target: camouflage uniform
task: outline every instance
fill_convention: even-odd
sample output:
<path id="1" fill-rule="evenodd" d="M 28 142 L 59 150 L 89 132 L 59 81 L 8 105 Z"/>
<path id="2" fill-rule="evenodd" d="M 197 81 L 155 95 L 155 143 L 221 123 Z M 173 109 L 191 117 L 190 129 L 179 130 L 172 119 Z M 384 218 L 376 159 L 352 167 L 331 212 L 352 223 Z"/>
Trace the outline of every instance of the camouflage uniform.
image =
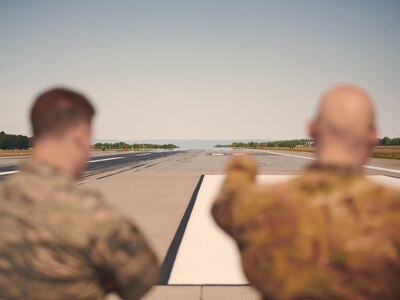
<path id="1" fill-rule="evenodd" d="M 158 274 L 158 265 L 157 258 L 136 226 L 122 217 L 106 204 L 97 193 L 76 187 L 72 178 L 46 164 L 30 161 L 21 166 L 21 172 L 0 184 L 0 299 L 103 299 L 108 292 L 115 291 L 124 299 L 138 299 L 153 285 Z"/>
<path id="2" fill-rule="evenodd" d="M 302 175 L 285 183 L 268 186 L 255 185 L 256 168 L 254 162 L 246 156 L 232 160 L 228 167 L 227 178 L 213 207 L 212 212 L 217 223 L 230 235 L 235 239 L 241 252 L 243 268 L 249 280 L 263 295 L 264 299 L 354 299 L 358 300 L 373 299 L 400 299 L 400 192 L 380 186 L 366 179 L 360 172 L 315 164 L 306 169 Z"/>

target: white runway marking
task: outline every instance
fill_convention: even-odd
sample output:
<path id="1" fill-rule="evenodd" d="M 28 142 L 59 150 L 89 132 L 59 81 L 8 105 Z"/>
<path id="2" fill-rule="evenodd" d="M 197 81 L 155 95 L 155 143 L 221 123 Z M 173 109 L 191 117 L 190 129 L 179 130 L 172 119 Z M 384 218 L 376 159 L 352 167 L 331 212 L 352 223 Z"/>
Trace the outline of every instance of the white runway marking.
<path id="1" fill-rule="evenodd" d="M 197 198 L 172 269 L 168 284 L 177 285 L 241 285 L 249 283 L 242 272 L 240 256 L 233 240 L 220 229 L 214 221 L 210 213 L 212 204 L 216 196 L 225 177 L 224 175 L 206 175 L 197 196 Z M 296 175 L 259 175 L 256 180 L 261 183 L 270 184 L 286 181 Z M 379 183 L 391 186 L 400 189 L 400 180 L 392 177 L 377 175 L 367 177 Z"/>
<path id="2" fill-rule="evenodd" d="M 114 157 L 110 158 L 100 159 L 87 161 L 88 163 L 92 163 L 105 161 L 109 161 L 114 160 L 121 159 L 124 157 Z"/>
<path id="3" fill-rule="evenodd" d="M 100 159 L 87 161 L 87 163 L 92 163 L 106 161 L 121 159 L 124 157 L 114 157 L 110 158 Z M 16 170 L 14 171 L 0 172 L 0 176 L 11 175 L 19 172 L 19 170 Z"/>
<path id="4" fill-rule="evenodd" d="M 0 176 L 9 175 L 14 174 L 20 172 L 17 170 L 14 171 L 0 172 Z"/>
<path id="5" fill-rule="evenodd" d="M 168 284 L 246 284 L 247 281 L 241 271 L 241 265 L 240 258 L 237 253 L 235 244 L 215 223 L 210 214 L 211 206 L 223 181 L 225 176 L 221 175 L 216 175 L 212 176 L 205 176 L 201 187 L 197 196 L 196 202 L 190 218 L 173 267 Z"/>
<path id="6" fill-rule="evenodd" d="M 134 155 L 136 156 L 142 156 L 152 154 L 149 152 L 145 153 L 140 153 Z"/>
<path id="7" fill-rule="evenodd" d="M 295 155 L 283 153 L 262 150 L 262 152 L 284 156 L 299 158 L 311 160 L 316 160 L 316 158 L 312 157 L 301 156 L 299 155 Z M 394 169 L 385 168 L 377 167 L 366 165 L 362 166 L 365 168 L 382 171 L 390 172 L 400 174 L 400 170 Z"/>
<path id="8" fill-rule="evenodd" d="M 376 170 L 390 172 L 400 174 L 400 170 L 392 169 L 377 167 L 364 165 L 363 167 L 366 168 Z"/>
<path id="9" fill-rule="evenodd" d="M 121 159 L 124 157 L 110 157 L 112 158 L 96 159 L 95 159 L 87 161 L 87 163 L 92 163 L 108 161 Z M 17 170 L 13 171 L 3 172 L 0 172 L 0 176 L 7 175 L 9 175 L 14 174 L 20 172 Z M 145 153 L 136 155 L 137 156 L 141 156 L 151 154 L 149 153 Z"/>
<path id="10" fill-rule="evenodd" d="M 263 154 L 264 152 L 266 153 L 279 155 L 284 156 L 299 158 L 312 160 L 316 160 L 316 158 L 312 157 L 308 157 L 304 156 L 296 155 L 289 154 L 277 152 L 272 151 L 268 151 L 262 150 Z"/>

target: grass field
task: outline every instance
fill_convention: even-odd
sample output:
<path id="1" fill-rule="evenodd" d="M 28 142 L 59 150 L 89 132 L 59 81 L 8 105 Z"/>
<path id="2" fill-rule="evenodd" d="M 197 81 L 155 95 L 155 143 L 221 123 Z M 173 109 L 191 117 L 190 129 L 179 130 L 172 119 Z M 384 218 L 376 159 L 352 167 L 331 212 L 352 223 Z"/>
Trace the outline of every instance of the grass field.
<path id="1" fill-rule="evenodd" d="M 375 158 L 396 159 L 400 160 L 400 146 L 377 146 L 376 148 L 375 146 L 373 153 L 371 157 Z M 286 147 L 263 147 L 265 148 L 260 148 L 258 149 L 271 150 L 281 150 L 285 151 L 304 152 L 313 152 L 313 148 L 303 147 L 296 147 L 292 148 Z"/>
<path id="2" fill-rule="evenodd" d="M 30 156 L 32 154 L 32 150 L 0 150 L 0 157 L 20 156 Z"/>
<path id="3" fill-rule="evenodd" d="M 375 147 L 372 157 L 377 158 L 383 158 L 396 159 L 400 159 L 400 146 L 377 146 L 379 147 Z"/>

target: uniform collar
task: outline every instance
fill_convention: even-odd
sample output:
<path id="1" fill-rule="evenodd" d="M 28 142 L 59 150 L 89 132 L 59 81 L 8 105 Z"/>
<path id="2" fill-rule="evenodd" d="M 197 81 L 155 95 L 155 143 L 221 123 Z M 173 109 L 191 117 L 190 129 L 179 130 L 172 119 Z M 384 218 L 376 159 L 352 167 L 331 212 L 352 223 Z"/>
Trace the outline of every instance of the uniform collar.
<path id="1" fill-rule="evenodd" d="M 31 159 L 25 161 L 20 164 L 20 168 L 21 172 L 30 174 L 39 177 L 37 178 L 48 179 L 48 182 L 57 182 L 57 185 L 63 186 L 64 185 L 70 185 L 74 183 L 74 180 L 72 176 L 52 165 L 44 162 Z"/>
<path id="2" fill-rule="evenodd" d="M 361 168 L 357 168 L 348 166 L 341 166 L 330 164 L 323 164 L 319 162 L 317 162 L 308 166 L 307 169 L 308 170 L 322 171 L 344 175 L 362 175 L 363 173 Z"/>

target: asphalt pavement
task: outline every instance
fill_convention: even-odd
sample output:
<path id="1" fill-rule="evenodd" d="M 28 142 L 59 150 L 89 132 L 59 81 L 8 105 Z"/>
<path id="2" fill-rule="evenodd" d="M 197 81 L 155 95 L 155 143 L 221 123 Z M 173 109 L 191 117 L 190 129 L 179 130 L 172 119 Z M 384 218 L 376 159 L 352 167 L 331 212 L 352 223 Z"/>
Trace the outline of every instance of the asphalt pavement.
<path id="1" fill-rule="evenodd" d="M 156 152 L 117 152 L 112 154 L 100 155 L 94 155 L 89 158 L 85 172 L 80 179 L 98 175 L 100 177 L 104 173 L 123 168 L 131 168 L 133 169 L 146 164 L 156 159 L 165 158 L 180 153 L 180 151 L 158 151 Z M 0 158 L 0 180 L 1 180 L 13 174 L 18 171 L 18 167 L 20 163 L 29 158 L 29 157 L 7 157 L 3 158 Z"/>

